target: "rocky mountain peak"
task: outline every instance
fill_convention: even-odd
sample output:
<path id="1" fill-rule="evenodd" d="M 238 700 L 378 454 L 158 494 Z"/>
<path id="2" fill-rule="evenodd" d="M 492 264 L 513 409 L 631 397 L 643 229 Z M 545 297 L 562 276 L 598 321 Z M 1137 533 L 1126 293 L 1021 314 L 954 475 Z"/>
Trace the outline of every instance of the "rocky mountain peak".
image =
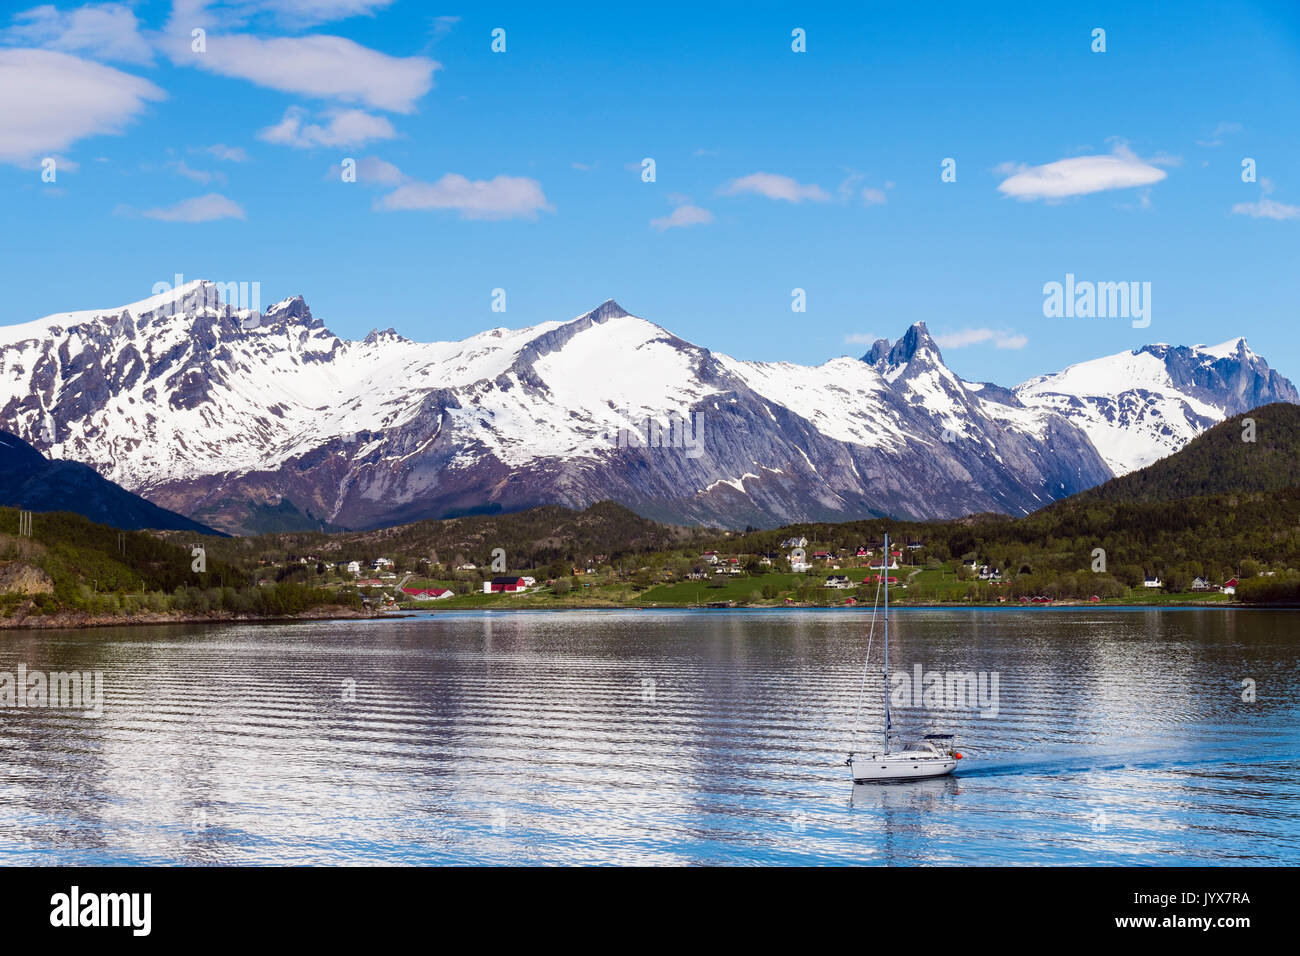
<path id="1" fill-rule="evenodd" d="M 862 356 L 862 361 L 874 365 L 884 365 L 893 370 L 912 363 L 919 355 L 924 358 L 932 356 L 934 363 L 943 364 L 943 359 L 938 347 L 930 335 L 924 322 L 918 322 L 910 326 L 903 336 L 891 345 L 888 339 L 878 339 L 867 353 Z"/>
<path id="2" fill-rule="evenodd" d="M 313 317 L 310 309 L 306 303 L 304 297 L 300 294 L 280 301 L 269 307 L 265 314 L 268 319 L 279 321 L 295 321 L 308 324 L 312 323 Z"/>
<path id="3" fill-rule="evenodd" d="M 610 319 L 626 317 L 632 315 L 620 306 L 613 298 L 606 300 L 595 309 L 584 314 L 581 318 L 599 322 L 603 322 Z"/>

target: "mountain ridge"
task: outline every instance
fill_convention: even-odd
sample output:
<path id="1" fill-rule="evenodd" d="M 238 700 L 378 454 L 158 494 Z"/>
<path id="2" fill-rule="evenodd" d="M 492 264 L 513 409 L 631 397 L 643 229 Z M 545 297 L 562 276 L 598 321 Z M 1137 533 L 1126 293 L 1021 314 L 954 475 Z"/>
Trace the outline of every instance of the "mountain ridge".
<path id="1" fill-rule="evenodd" d="M 156 529 L 195 532 L 207 535 L 218 534 L 214 530 L 179 514 L 173 513 L 119 487 L 101 476 L 92 467 L 73 461 L 51 461 L 22 439 L 6 431 L 0 431 L 0 507 L 10 507 L 37 512 L 70 512 L 100 523 L 124 530 Z"/>
<path id="2" fill-rule="evenodd" d="M 815 367 L 744 361 L 694 345 L 609 300 L 571 320 L 483 332 L 458 342 L 415 343 L 390 329 L 353 342 L 336 337 L 297 294 L 261 312 L 222 304 L 217 286 L 198 279 L 172 292 L 111 310 L 56 314 L 23 326 L 0 328 L 0 425 L 61 456 L 86 461 L 102 474 L 170 509 L 229 531 L 255 532 L 273 519 L 277 526 L 368 528 L 454 514 L 487 514 L 553 504 L 576 508 L 611 498 L 656 521 L 737 527 L 888 514 L 919 519 L 988 511 L 1022 514 L 1106 480 L 1116 472 L 1087 432 L 1099 402 L 1046 375 L 1013 388 L 964 381 L 948 368 L 923 322 L 914 324 L 892 346 L 880 339 L 862 359 L 839 358 Z M 1185 438 L 1213 424 L 1215 409 L 1202 392 L 1268 393 L 1295 389 L 1276 373 L 1206 376 L 1185 363 L 1197 396 L 1183 396 L 1167 372 L 1163 403 L 1193 402 L 1198 410 Z M 1139 415 L 1132 428 L 1152 427 Z"/>

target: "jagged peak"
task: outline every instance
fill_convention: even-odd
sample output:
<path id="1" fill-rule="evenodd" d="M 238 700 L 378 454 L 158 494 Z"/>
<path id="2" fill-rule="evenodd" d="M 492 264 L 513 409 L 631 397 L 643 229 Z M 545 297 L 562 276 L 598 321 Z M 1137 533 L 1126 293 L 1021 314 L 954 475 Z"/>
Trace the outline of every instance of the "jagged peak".
<path id="1" fill-rule="evenodd" d="M 942 357 L 938 347 L 929 333 L 925 322 L 919 321 L 910 326 L 901 338 L 891 344 L 888 339 L 877 339 L 871 349 L 862 357 L 862 361 L 875 365 L 885 364 L 894 368 L 910 363 L 919 352 L 926 351 L 932 352 L 938 362 L 942 362 Z"/>
<path id="2" fill-rule="evenodd" d="M 633 314 L 626 311 L 615 299 L 611 298 L 604 301 L 600 306 L 578 317 L 578 321 L 585 319 L 598 322 L 602 322 L 616 318 L 629 317 Z"/>
<path id="3" fill-rule="evenodd" d="M 382 342 L 409 342 L 410 340 L 399 334 L 391 327 L 384 330 L 372 329 L 363 340 L 365 344 L 374 344 Z"/>
<path id="4" fill-rule="evenodd" d="M 884 338 L 880 338 L 875 340 L 871 348 L 867 353 L 863 355 L 861 360 L 869 364 L 875 365 L 887 358 L 891 345 L 890 341 Z"/>

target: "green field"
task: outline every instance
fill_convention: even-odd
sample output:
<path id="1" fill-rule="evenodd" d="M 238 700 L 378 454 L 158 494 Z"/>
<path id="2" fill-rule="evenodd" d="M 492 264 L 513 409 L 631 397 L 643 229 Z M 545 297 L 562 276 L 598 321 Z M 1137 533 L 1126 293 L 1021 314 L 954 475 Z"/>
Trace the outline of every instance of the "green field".
<path id="1" fill-rule="evenodd" d="M 811 574 L 778 573 L 726 576 L 661 584 L 640 590 L 627 583 L 584 585 L 580 577 L 570 593 L 558 596 L 544 587 L 522 594 L 484 594 L 477 591 L 443 600 L 405 603 L 408 608 L 431 609 L 555 609 L 585 607 L 693 607 L 728 601 L 751 606 L 782 606 L 788 599 L 817 606 L 842 606 L 850 596 L 867 605 L 877 597 L 877 587 L 860 583 L 871 573 L 866 567 L 835 570 L 819 570 Z M 1022 605 L 1009 586 L 957 578 L 957 562 L 950 562 L 940 569 L 904 566 L 893 572 L 899 583 L 890 587 L 891 604 L 996 604 L 1002 596 L 1008 605 Z M 1174 593 L 1132 587 L 1124 596 L 1097 602 L 1106 605 L 1145 604 L 1163 605 L 1232 603 L 1232 597 L 1216 592 Z M 822 587 L 826 577 L 832 574 L 847 576 L 856 586 L 843 590 Z M 450 586 L 452 582 L 412 582 L 407 587 Z M 1054 603 L 1089 603 L 1078 599 L 1061 599 Z"/>
<path id="2" fill-rule="evenodd" d="M 738 603 L 751 603 L 751 595 L 756 591 L 761 594 L 764 586 L 775 586 L 783 592 L 790 591 L 803 582 L 822 583 L 825 576 L 797 574 L 766 574 L 762 575 L 715 576 L 720 580 L 693 580 L 650 588 L 637 596 L 636 601 L 640 604 L 664 604 L 678 606 L 705 605 L 712 602 L 732 600 Z M 827 591 L 826 594 L 847 595 L 852 592 Z M 782 598 L 768 599 L 765 603 L 782 603 Z"/>

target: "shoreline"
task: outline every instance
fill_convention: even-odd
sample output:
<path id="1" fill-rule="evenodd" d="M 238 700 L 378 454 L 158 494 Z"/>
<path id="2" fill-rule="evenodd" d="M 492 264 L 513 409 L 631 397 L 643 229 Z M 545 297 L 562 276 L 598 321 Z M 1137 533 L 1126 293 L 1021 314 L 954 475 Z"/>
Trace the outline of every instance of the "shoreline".
<path id="1" fill-rule="evenodd" d="M 795 610 L 871 612 L 871 605 L 820 605 L 812 604 L 766 605 L 737 604 L 729 607 L 713 607 L 689 604 L 603 604 L 552 606 L 530 605 L 511 606 L 504 601 L 500 604 L 456 607 L 434 606 L 402 607 L 397 613 L 421 613 L 425 612 L 456 613 L 471 611 L 621 611 L 636 610 L 659 611 L 665 610 L 686 611 L 770 611 Z M 1132 602 L 1105 604 L 1100 603 L 1063 601 L 1050 604 L 1026 605 L 971 603 L 938 603 L 890 604 L 890 610 L 987 610 L 1010 611 L 1163 609 L 1171 610 L 1298 609 L 1300 605 L 1245 604 L 1241 602 L 1214 602 L 1180 603 Z"/>
<path id="2" fill-rule="evenodd" d="M 293 615 L 273 616 L 244 615 L 231 612 L 211 612 L 204 614 L 190 614 L 174 615 L 161 612 L 151 612 L 126 615 L 94 615 L 84 612 L 62 611 L 47 615 L 29 615 L 0 619 L 0 632 L 7 631 L 60 629 L 89 629 L 111 627 L 238 623 L 287 623 L 317 621 L 374 619 L 389 616 L 381 613 L 356 610 L 336 605 L 311 609 Z"/>
<path id="3" fill-rule="evenodd" d="M 310 610 L 294 615 L 269 617 L 223 613 L 196 615 L 170 615 L 158 612 L 121 617 L 62 612 L 50 615 L 29 615 L 22 618 L 0 619 L 0 632 L 30 630 L 86 630 L 113 627 L 171 626 L 190 624 L 281 624 L 326 621 L 400 619 L 424 614 L 515 613 L 662 611 L 721 612 L 772 612 L 789 611 L 838 612 L 871 611 L 870 606 L 818 605 L 740 605 L 714 608 L 691 605 L 622 605 L 512 606 L 504 604 L 494 606 L 460 607 L 410 607 L 384 612 L 367 612 L 339 606 Z M 1297 604 L 1261 605 L 1222 602 L 1191 604 L 1154 603 L 1097 604 L 1063 602 L 1051 605 L 961 604 L 891 604 L 891 611 L 932 611 L 936 610 L 1026 612 L 1095 610 L 1116 611 L 1156 610 L 1300 610 Z"/>

